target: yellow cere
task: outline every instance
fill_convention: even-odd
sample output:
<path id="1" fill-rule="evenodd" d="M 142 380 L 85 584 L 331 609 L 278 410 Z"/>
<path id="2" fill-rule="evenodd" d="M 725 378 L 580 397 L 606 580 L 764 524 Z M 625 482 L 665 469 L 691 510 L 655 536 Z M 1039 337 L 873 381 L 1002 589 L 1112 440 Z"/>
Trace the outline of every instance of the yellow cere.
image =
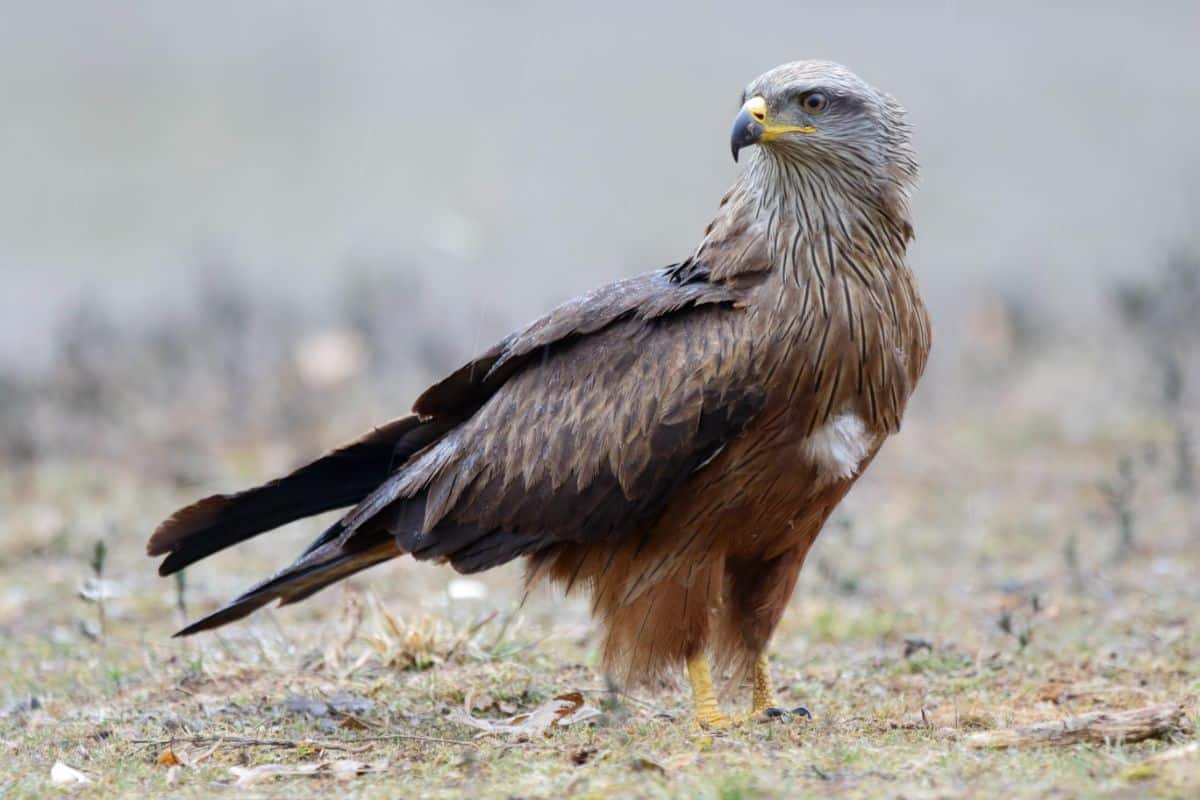
<path id="1" fill-rule="evenodd" d="M 809 125 L 798 126 L 782 125 L 777 125 L 767 120 L 767 104 L 764 98 L 760 96 L 755 96 L 746 102 L 743 108 L 758 122 L 763 125 L 764 130 L 760 138 L 761 141 L 769 141 L 781 135 L 789 133 L 799 133 L 810 134 L 816 132 L 816 127 Z"/>
<path id="2" fill-rule="evenodd" d="M 755 96 L 745 103 L 744 108 L 754 119 L 760 123 L 764 121 L 766 117 L 767 105 L 765 99 L 760 96 Z"/>

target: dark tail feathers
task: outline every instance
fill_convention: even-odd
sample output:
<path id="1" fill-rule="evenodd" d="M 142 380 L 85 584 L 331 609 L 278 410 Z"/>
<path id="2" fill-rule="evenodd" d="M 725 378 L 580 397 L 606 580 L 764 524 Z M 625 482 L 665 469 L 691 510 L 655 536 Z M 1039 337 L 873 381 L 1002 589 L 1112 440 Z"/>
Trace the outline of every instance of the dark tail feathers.
<path id="1" fill-rule="evenodd" d="M 146 547 L 149 556 L 166 555 L 158 570 L 165 576 L 232 545 L 295 520 L 358 503 L 387 478 L 392 471 L 419 450 L 436 440 L 451 426 L 444 422 L 422 421 L 413 415 L 391 422 L 280 479 L 243 492 L 207 497 L 174 513 L 155 530 Z M 297 564 L 244 595 L 225 609 L 187 629 L 213 627 L 220 622 L 205 623 L 224 613 L 233 613 L 238 603 L 257 603 L 228 618 L 232 620 L 269 601 L 257 599 L 265 587 L 308 560 L 303 557 Z M 356 553 L 343 558 L 356 559 L 365 554 Z"/>
<path id="2" fill-rule="evenodd" d="M 359 543 L 362 548 L 349 553 L 333 543 L 322 547 L 300 558 L 293 564 L 249 590 L 220 609 L 177 632 L 175 636 L 185 636 L 218 627 L 246 616 L 261 607 L 277 599 L 284 605 L 302 600 L 333 583 L 371 566 L 399 555 L 400 550 L 392 536 L 381 531 L 371 537 L 371 544 Z"/>

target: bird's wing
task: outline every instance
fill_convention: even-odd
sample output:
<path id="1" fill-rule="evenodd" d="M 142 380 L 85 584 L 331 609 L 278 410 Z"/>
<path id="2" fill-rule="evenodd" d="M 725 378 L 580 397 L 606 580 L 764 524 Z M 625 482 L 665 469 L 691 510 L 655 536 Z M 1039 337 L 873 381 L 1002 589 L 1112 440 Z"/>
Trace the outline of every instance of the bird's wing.
<path id="1" fill-rule="evenodd" d="M 667 269 L 612 284 L 564 305 L 501 343 L 426 391 L 413 407 L 423 425 L 450 428 L 413 456 L 347 514 L 315 540 L 293 564 L 179 633 L 189 634 L 237 619 L 273 600 L 294 603 L 355 572 L 403 553 L 448 561 L 462 572 L 478 571 L 560 542 L 587 541 L 630 532 L 660 514 L 674 490 L 741 431 L 762 405 L 764 392 L 753 369 L 753 343 L 738 334 L 742 289 L 707 281 L 703 271 Z"/>
<path id="2" fill-rule="evenodd" d="M 502 342 L 425 392 L 415 405 L 416 415 L 395 420 L 283 477 L 245 491 L 208 496 L 176 512 L 156 528 L 147 545 L 148 555 L 166 555 L 158 571 L 167 576 L 220 550 L 297 519 L 359 503 L 408 460 L 475 413 L 508 380 L 548 348 L 558 348 L 631 316 L 646 322 L 686 308 L 734 302 L 739 298 L 735 290 L 706 282 L 707 272 L 686 262 L 664 270 L 617 282 L 567 303 Z M 343 532 L 337 527 L 318 539 L 306 552 L 311 552 Z"/>
<path id="3" fill-rule="evenodd" d="M 360 532 L 385 528 L 404 550 L 418 557 L 446 559 L 463 572 L 485 569 L 561 541 L 585 542 L 630 532 L 659 514 L 676 488 L 740 432 L 761 407 L 765 392 L 754 369 L 753 343 L 738 332 L 744 313 L 731 307 L 739 298 L 736 290 L 698 280 L 684 284 L 668 272 L 659 272 L 614 285 L 562 307 L 433 387 L 419 399 L 414 409 L 421 415 L 461 414 L 474 407 L 470 417 L 378 488 L 344 519 L 339 548 Z"/>

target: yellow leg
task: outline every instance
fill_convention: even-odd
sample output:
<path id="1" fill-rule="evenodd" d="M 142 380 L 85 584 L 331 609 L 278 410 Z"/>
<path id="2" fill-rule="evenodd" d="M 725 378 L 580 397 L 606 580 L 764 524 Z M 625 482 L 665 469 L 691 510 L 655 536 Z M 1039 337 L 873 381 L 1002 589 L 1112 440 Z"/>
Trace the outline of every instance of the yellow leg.
<path id="1" fill-rule="evenodd" d="M 753 695 L 751 715 L 756 717 L 768 708 L 777 707 L 778 703 L 775 696 L 769 670 L 766 652 L 760 654 L 754 665 L 753 676 Z"/>
<path id="2" fill-rule="evenodd" d="M 694 710 L 696 723 L 702 728 L 715 729 L 728 728 L 731 724 L 731 720 L 721 710 L 718 704 L 707 659 L 702 652 L 687 660 L 687 669 L 693 692 Z"/>

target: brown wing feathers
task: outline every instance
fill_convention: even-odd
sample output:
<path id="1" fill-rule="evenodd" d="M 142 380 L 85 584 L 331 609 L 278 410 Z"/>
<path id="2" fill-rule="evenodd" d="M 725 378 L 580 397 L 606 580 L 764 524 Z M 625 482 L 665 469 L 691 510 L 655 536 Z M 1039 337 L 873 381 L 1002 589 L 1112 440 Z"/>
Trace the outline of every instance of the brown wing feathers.
<path id="1" fill-rule="evenodd" d="M 740 431 L 761 406 L 764 393 L 755 385 L 731 381 L 727 387 L 700 372 L 708 345 L 696 332 L 711 329 L 714 311 L 698 310 L 681 318 L 650 323 L 630 318 L 598 333 L 566 343 L 512 378 L 479 412 L 379 488 L 345 519 L 349 542 L 363 529 L 381 525 L 391 531 L 402 549 L 420 559 L 445 559 L 461 572 L 479 571 L 556 543 L 590 541 L 635 530 L 658 515 L 675 489 Z M 644 335 L 649 324 L 658 326 L 653 337 Z"/>
<path id="2" fill-rule="evenodd" d="M 544 348 L 561 346 L 607 327 L 626 317 L 648 320 L 660 318 L 684 308 L 736 302 L 741 296 L 739 292 L 723 285 L 703 281 L 685 282 L 677 276 L 691 261 L 626 279 L 595 290 L 564 304 L 518 333 L 509 336 L 491 349 L 422 393 L 414 403 L 413 412 L 422 416 L 469 416 L 495 393 L 497 389 L 533 357 L 542 357 Z"/>
<path id="3" fill-rule="evenodd" d="M 588 541 L 624 532 L 657 516 L 676 487 L 737 435 L 761 406 L 764 394 L 746 375 L 736 374 L 720 351 L 728 307 L 740 299 L 736 290 L 702 281 L 680 282 L 668 269 L 622 281 L 562 306 L 426 391 L 413 407 L 419 416 L 398 420 L 276 482 L 237 494 L 211 497 L 179 512 L 157 529 L 149 545 L 150 554 L 169 554 L 159 569 L 163 575 L 274 526 L 352 502 L 359 505 L 315 540 L 295 563 L 180 634 L 223 625 L 275 600 L 293 603 L 355 572 L 405 552 L 419 559 L 447 560 L 462 573 L 486 569 L 555 543 Z"/>

